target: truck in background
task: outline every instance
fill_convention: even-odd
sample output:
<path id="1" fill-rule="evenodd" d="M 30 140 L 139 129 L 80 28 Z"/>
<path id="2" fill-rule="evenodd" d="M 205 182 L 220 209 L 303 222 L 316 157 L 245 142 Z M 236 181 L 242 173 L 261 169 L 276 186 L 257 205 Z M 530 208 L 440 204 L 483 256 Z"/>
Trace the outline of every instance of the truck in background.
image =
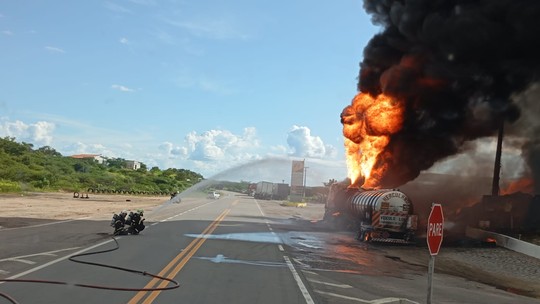
<path id="1" fill-rule="evenodd" d="M 286 200 L 288 197 L 290 192 L 290 188 L 288 184 L 282 183 L 275 183 L 262 181 L 255 184 L 251 184 L 254 186 L 250 186 L 248 190 L 250 195 L 257 199 L 272 200 Z"/>
<path id="2" fill-rule="evenodd" d="M 290 192 L 290 188 L 288 184 L 282 183 L 274 183 L 273 186 L 272 191 L 272 195 L 271 199 L 276 200 L 286 200 L 288 197 Z"/>
<path id="3" fill-rule="evenodd" d="M 254 195 L 254 198 L 259 199 L 270 199 L 272 198 L 273 190 L 273 183 L 264 181 L 262 181 L 257 183 Z"/>

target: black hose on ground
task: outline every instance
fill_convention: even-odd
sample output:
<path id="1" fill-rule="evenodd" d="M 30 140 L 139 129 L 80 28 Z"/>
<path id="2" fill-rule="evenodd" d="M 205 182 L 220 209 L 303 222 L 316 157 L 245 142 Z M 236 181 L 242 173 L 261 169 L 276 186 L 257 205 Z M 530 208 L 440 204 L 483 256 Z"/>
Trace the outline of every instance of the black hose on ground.
<path id="1" fill-rule="evenodd" d="M 79 254 L 69 257 L 69 260 L 73 262 L 95 266 L 109 268 L 150 277 L 162 280 L 167 281 L 173 284 L 172 286 L 149 288 L 132 288 L 90 284 L 74 283 L 70 283 L 62 281 L 43 280 L 31 279 L 0 279 L 0 282 L 13 283 L 34 283 L 60 285 L 67 285 L 87 288 L 108 290 L 125 291 L 159 291 L 175 289 L 181 285 L 175 280 L 171 279 L 144 271 L 105 264 L 85 261 L 76 258 L 80 257 L 110 252 L 120 249 L 120 247 L 116 238 L 112 237 L 116 244 L 115 248 L 92 252 Z M 19 304 L 15 299 L 8 295 L 0 292 L 0 297 L 5 298 L 13 304 Z"/>

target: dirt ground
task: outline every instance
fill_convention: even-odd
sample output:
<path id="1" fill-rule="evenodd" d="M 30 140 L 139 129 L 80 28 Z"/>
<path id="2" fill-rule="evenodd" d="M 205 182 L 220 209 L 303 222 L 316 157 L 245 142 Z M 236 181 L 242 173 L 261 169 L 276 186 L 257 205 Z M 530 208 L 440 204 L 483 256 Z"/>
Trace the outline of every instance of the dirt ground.
<path id="1" fill-rule="evenodd" d="M 125 210 L 131 210 L 142 209 L 146 211 L 150 211 L 155 207 L 162 204 L 170 198 L 167 196 L 141 196 L 119 195 L 95 194 L 89 194 L 87 198 L 75 198 L 73 193 L 27 193 L 21 194 L 0 195 L 0 229 L 5 228 L 12 228 L 40 224 L 46 221 L 55 220 L 66 220 L 90 217 L 98 219 L 106 219 L 111 218 L 113 214 Z"/>

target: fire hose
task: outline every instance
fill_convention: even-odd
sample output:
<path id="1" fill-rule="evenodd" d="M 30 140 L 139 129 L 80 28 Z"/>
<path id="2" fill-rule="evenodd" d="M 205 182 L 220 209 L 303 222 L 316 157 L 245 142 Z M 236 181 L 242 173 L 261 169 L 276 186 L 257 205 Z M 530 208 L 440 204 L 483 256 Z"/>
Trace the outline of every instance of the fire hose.
<path id="1" fill-rule="evenodd" d="M 168 281 L 174 285 L 170 286 L 149 288 L 137 288 L 121 287 L 102 285 L 98 285 L 78 283 L 70 283 L 63 281 L 28 279 L 0 279 L 0 282 L 13 283 L 37 283 L 41 284 L 64 285 L 95 289 L 122 291 L 159 291 L 170 290 L 178 288 L 181 285 L 175 280 L 171 279 L 144 271 L 100 263 L 84 261 L 76 258 L 110 252 L 117 250 L 120 248 L 119 244 L 116 238 L 112 237 L 115 242 L 116 247 L 109 249 L 79 254 L 69 257 L 70 261 L 77 263 L 85 264 L 100 267 L 109 268 L 140 275 L 147 276 L 161 280 Z M 0 297 L 4 298 L 13 304 L 20 304 L 16 300 L 7 294 L 0 292 Z"/>

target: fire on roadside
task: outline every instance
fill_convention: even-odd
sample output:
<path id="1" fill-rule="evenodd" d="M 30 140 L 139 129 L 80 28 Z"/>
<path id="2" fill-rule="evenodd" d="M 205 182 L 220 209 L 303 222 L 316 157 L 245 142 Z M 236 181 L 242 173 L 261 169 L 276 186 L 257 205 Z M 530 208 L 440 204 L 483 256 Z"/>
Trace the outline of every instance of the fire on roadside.
<path id="1" fill-rule="evenodd" d="M 341 121 L 343 125 L 343 134 L 345 138 L 345 146 L 348 172 L 348 176 L 351 180 L 351 187 L 376 188 L 381 187 L 381 181 L 388 169 L 388 162 L 392 157 L 391 152 L 385 150 L 390 141 L 390 135 L 394 134 L 401 130 L 403 124 L 404 114 L 404 104 L 395 98 L 382 94 L 375 97 L 364 93 L 360 93 L 353 98 L 352 104 L 344 109 L 341 115 Z"/>
<path id="2" fill-rule="evenodd" d="M 529 178 L 522 178 L 520 179 L 512 182 L 506 187 L 502 188 L 500 192 L 501 195 L 505 195 L 517 192 L 532 193 L 533 193 L 534 187 L 534 183 L 533 179 Z"/>

